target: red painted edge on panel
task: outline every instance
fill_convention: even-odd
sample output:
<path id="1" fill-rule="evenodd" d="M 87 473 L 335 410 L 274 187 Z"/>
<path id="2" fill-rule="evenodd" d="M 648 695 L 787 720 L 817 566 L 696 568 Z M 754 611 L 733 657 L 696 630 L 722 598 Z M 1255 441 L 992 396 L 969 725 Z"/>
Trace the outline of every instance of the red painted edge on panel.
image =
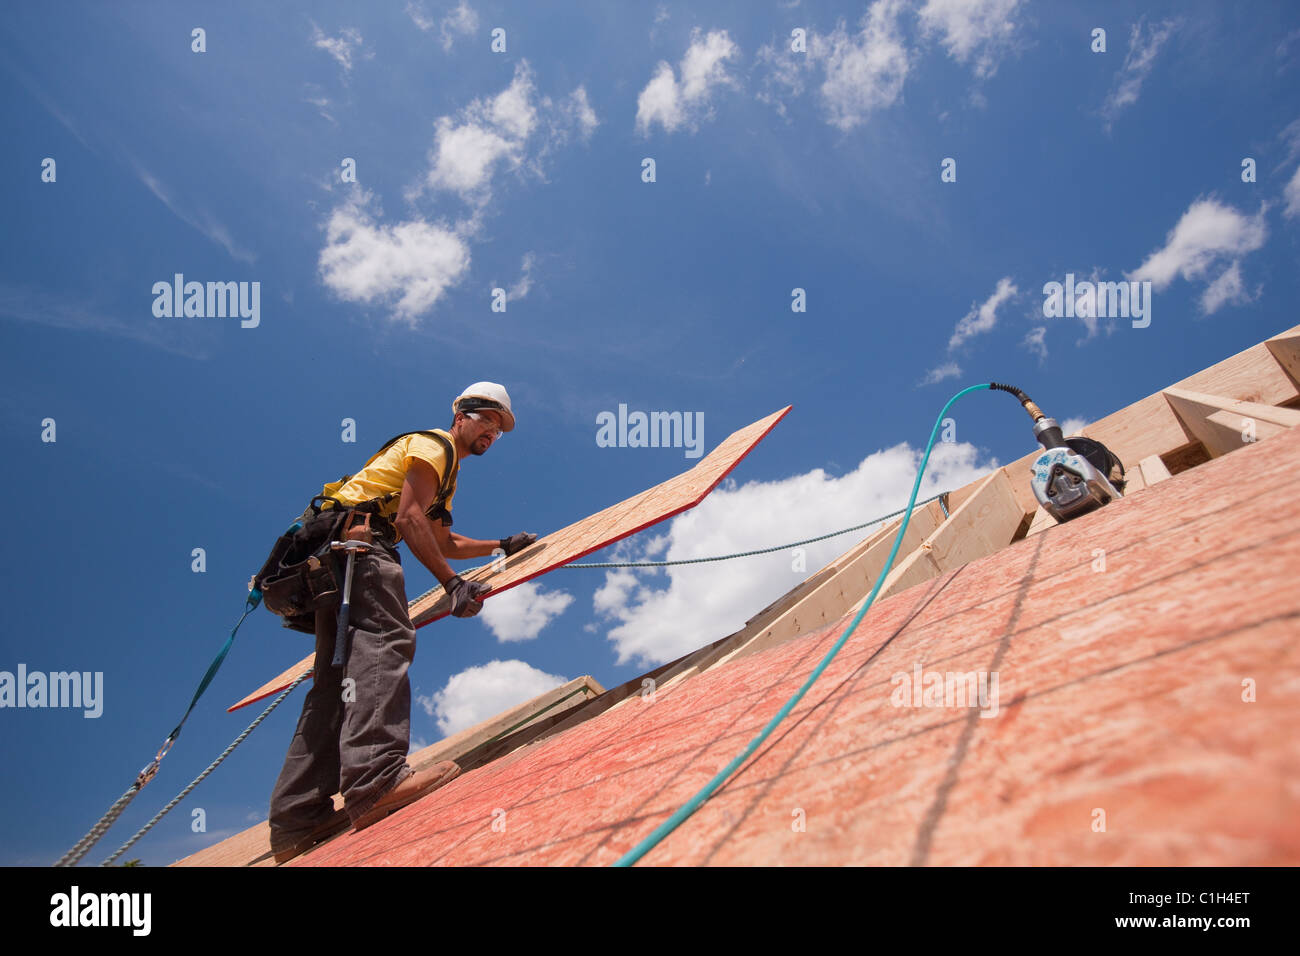
<path id="1" fill-rule="evenodd" d="M 621 535 L 606 540 L 576 555 L 563 564 L 551 566 L 519 579 L 499 589 L 495 588 L 484 596 L 484 600 L 508 591 L 514 587 L 576 561 L 697 506 L 724 480 L 785 416 L 793 407 L 789 405 L 777 413 L 772 422 L 727 469 L 720 473 L 716 480 L 701 492 L 696 499 L 654 520 L 645 523 Z M 447 616 L 448 611 L 414 625 L 417 629 Z"/>

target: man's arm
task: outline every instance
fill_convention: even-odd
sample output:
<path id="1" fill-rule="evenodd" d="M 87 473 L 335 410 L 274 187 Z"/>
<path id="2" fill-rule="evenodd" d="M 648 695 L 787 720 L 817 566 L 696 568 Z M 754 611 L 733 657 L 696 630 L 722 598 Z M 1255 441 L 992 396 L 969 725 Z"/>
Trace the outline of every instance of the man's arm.
<path id="1" fill-rule="evenodd" d="M 460 559 L 487 556 L 500 546 L 500 542 L 476 540 L 452 532 L 445 526 L 428 518 L 425 513 L 435 497 L 440 483 L 437 471 L 427 462 L 413 458 L 409 462 L 394 523 L 415 556 L 444 586 L 455 574 L 447 562 L 447 558 Z"/>
<path id="2" fill-rule="evenodd" d="M 440 530 L 446 535 L 447 543 L 441 548 L 444 554 L 453 558 L 460 559 L 489 556 L 502 545 L 499 540 L 488 541 L 469 538 L 449 531 L 439 522 L 431 522 L 435 530 L 435 536 Z"/>

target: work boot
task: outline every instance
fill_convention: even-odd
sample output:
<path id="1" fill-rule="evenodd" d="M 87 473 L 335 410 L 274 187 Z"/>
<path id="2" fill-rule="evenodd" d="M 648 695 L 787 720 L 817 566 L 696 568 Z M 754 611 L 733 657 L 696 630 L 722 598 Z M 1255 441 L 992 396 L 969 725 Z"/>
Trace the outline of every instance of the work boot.
<path id="1" fill-rule="evenodd" d="M 381 797 L 372 807 L 353 822 L 353 831 L 360 831 L 384 818 L 394 811 L 441 787 L 459 775 L 460 767 L 453 761 L 443 761 L 420 771 L 412 772 Z"/>
<path id="2" fill-rule="evenodd" d="M 313 829 L 297 836 L 284 837 L 273 834 L 271 842 L 273 856 L 277 865 L 285 863 L 304 853 L 317 844 L 347 829 L 349 820 L 345 812 L 340 811 Z"/>

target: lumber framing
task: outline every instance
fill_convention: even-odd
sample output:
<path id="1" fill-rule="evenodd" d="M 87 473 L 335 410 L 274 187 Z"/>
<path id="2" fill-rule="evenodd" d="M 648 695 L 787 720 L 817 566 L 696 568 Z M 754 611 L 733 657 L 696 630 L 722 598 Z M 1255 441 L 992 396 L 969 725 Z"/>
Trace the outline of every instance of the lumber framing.
<path id="1" fill-rule="evenodd" d="M 1150 486 L 1171 477 L 1171 473 L 1163 460 L 1157 455 L 1151 455 L 1139 462 L 1139 473 L 1146 486 Z"/>
<path id="2" fill-rule="evenodd" d="M 1300 411 L 1171 387 L 1163 393 L 1184 427 L 1202 443 L 1213 458 L 1238 449 L 1245 443 L 1274 436 L 1300 423 Z"/>
<path id="3" fill-rule="evenodd" d="M 755 630 L 751 638 L 718 659 L 716 663 L 723 663 L 756 653 L 837 621 L 852 609 L 862 595 L 871 589 L 883 571 L 901 522 L 899 518 L 870 539 L 867 547 L 861 549 L 854 559 L 842 565 L 834 576 L 775 619 Z M 947 520 L 938 501 L 929 503 L 912 515 L 898 552 L 904 554 L 918 547 Z"/>
<path id="4" fill-rule="evenodd" d="M 1125 496 L 1139 493 L 1184 469 L 1245 446 L 1243 420 L 1251 419 L 1255 440 L 1264 440 L 1300 424 L 1300 326 L 1296 326 L 1074 432 L 1103 442 L 1127 464 Z M 945 519 L 935 503 L 914 514 L 896 562 L 879 595 L 879 600 L 998 550 L 1022 538 L 1056 528 L 1057 522 L 1037 503 L 1030 486 L 1031 463 L 1042 451 L 1035 451 L 949 494 L 950 516 Z M 757 653 L 835 621 L 861 607 L 891 546 L 900 522 L 894 520 L 751 619 L 742 630 L 681 659 L 658 678 L 658 689 L 669 689 L 708 669 Z"/>
<path id="5" fill-rule="evenodd" d="M 1010 479 L 999 469 L 988 476 L 945 522 L 891 570 L 877 598 L 881 599 L 998 550 L 1011 543 L 1026 520 L 1026 515 L 1016 498 Z M 866 599 L 854 604 L 855 612 Z"/>
<path id="6" fill-rule="evenodd" d="M 1081 434 L 1104 443 L 1131 469 L 1132 465 L 1156 454 L 1168 465 L 1187 449 L 1203 447 L 1203 441 L 1187 428 L 1171 404 L 1166 393 L 1184 391 L 1289 410 L 1300 404 L 1300 324 L 1190 376 L 1084 427 Z M 1028 516 L 1038 509 L 1029 483 L 1030 465 L 1040 452 L 1034 451 L 1000 469 L 1012 480 L 1015 496 Z M 952 492 L 951 499 L 955 507 L 973 492 L 980 479 Z"/>

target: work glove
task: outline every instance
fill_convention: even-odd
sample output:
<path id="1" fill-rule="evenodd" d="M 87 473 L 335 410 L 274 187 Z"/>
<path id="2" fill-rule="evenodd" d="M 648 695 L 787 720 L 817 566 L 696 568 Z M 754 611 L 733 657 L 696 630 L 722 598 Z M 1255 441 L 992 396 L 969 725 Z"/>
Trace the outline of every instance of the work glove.
<path id="1" fill-rule="evenodd" d="M 479 598 L 491 590 L 491 585 L 476 581 L 466 582 L 458 574 L 444 584 L 444 588 L 451 600 L 451 615 L 458 617 L 473 617 L 482 609 L 482 602 Z"/>
<path id="2" fill-rule="evenodd" d="M 537 535 L 529 533 L 519 533 L 506 538 L 501 539 L 500 546 L 507 557 L 525 549 L 537 540 Z"/>

